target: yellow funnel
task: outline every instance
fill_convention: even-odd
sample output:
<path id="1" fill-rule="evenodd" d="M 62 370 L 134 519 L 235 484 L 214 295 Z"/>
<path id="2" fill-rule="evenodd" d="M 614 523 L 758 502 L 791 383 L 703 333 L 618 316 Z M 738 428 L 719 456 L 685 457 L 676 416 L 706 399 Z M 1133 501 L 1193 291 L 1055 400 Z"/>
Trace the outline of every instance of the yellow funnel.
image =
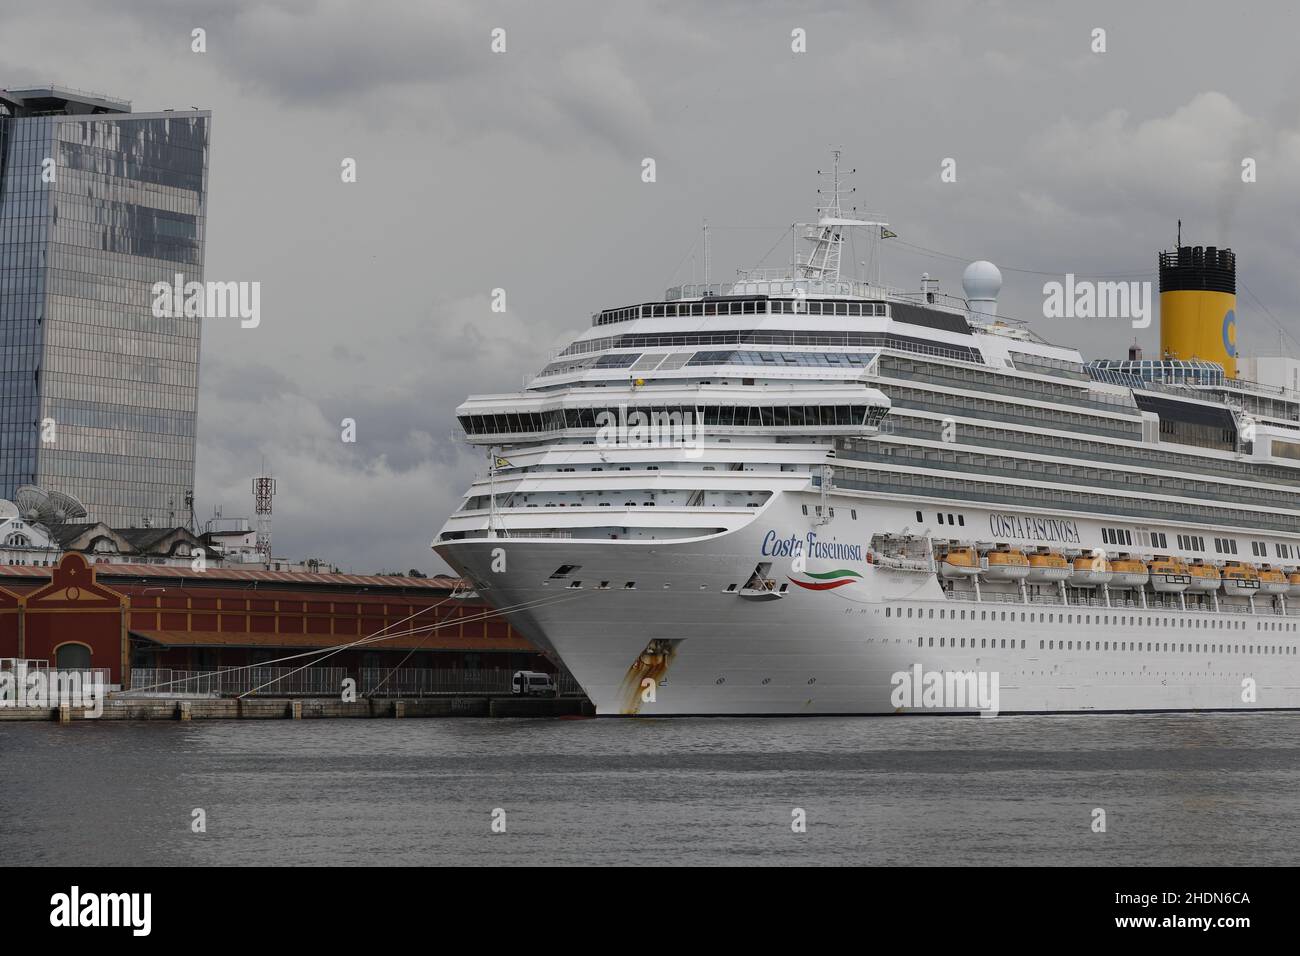
<path id="1" fill-rule="evenodd" d="M 1160 253 L 1161 331 L 1161 353 L 1163 358 L 1182 360 L 1198 359 L 1221 364 L 1227 378 L 1236 378 L 1235 256 L 1230 249 L 1185 246 L 1172 253 Z"/>

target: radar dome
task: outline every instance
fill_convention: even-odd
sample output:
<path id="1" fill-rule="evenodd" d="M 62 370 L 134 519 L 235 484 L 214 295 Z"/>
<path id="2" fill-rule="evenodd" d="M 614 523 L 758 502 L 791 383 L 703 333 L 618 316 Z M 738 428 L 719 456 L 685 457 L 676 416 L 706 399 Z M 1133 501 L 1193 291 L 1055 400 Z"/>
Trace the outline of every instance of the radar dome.
<path id="1" fill-rule="evenodd" d="M 1002 276 L 999 269 L 991 262 L 983 260 L 970 263 L 964 271 L 962 279 L 963 288 L 969 300 L 985 300 L 997 298 L 1002 284 Z"/>

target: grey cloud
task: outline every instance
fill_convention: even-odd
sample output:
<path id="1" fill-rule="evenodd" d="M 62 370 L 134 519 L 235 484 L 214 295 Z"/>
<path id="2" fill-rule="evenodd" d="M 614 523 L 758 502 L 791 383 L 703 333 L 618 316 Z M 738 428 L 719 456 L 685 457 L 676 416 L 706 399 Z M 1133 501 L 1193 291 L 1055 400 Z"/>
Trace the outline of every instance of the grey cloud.
<path id="1" fill-rule="evenodd" d="M 811 212 L 828 144 L 844 146 L 863 207 L 886 216 L 905 243 L 883 245 L 885 281 L 912 288 L 925 270 L 956 292 L 966 258 L 989 257 L 1004 267 L 1003 312 L 1032 320 L 1041 334 L 1100 356 L 1123 353 L 1131 328 L 1041 321 L 1043 276 L 1017 270 L 1154 273 L 1155 251 L 1171 244 L 1177 217 L 1193 240 L 1236 247 L 1243 281 L 1294 334 L 1300 236 L 1300 119 L 1293 49 L 1300 11 L 1286 3 L 1257 4 L 1250 17 L 1224 16 L 1219 2 L 1166 5 L 859 2 L 436 3 L 141 0 L 120 11 L 89 0 L 48 0 L 6 11 L 0 54 L 8 82 L 43 77 L 132 98 L 139 109 L 196 104 L 215 109 L 208 276 L 264 282 L 262 328 L 205 330 L 200 405 L 200 510 L 247 511 L 249 479 L 265 454 L 282 483 L 276 506 L 276 551 L 359 567 L 438 567 L 426 546 L 484 456 L 451 440 L 454 407 L 470 392 L 512 391 L 559 345 L 588 326 L 592 310 L 652 299 L 672 275 L 689 281 L 701 217 L 713 223 L 713 275 L 789 257 L 784 225 Z M 1238 317 L 1245 347 L 1276 347 L 1274 322 L 1243 292 Z M 1245 143 L 1261 161 L 1258 184 L 1229 185 Z M 1088 53 L 1089 30 L 1106 25 L 1112 53 Z M 508 289 L 510 312 L 490 314 L 486 298 L 494 286 Z M 510 53 L 491 56 L 487 31 L 507 26 Z M 211 53 L 188 54 L 188 31 L 208 28 Z M 660 160 L 657 184 L 640 183 L 639 162 L 647 154 Z M 358 157 L 359 183 L 339 183 L 340 157 Z M 939 159 L 958 158 L 958 184 L 938 182 Z M 338 441 L 342 417 L 358 420 L 357 446 Z M 809 53 L 789 52 L 792 27 L 809 30 Z"/>

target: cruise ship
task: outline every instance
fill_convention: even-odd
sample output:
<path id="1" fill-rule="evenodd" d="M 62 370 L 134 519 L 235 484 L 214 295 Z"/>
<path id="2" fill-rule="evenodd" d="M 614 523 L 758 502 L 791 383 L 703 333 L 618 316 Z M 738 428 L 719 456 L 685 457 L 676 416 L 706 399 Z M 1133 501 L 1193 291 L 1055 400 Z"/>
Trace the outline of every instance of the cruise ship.
<path id="1" fill-rule="evenodd" d="M 965 269 L 962 296 L 945 294 L 926 276 L 914 292 L 840 274 L 848 235 L 888 240 L 888 226 L 842 210 L 838 153 L 814 221 L 796 227 L 807 247 L 784 269 L 739 273 L 734 281 L 683 285 L 657 299 L 603 310 L 519 392 L 470 396 L 456 411 L 463 439 L 481 448 L 489 464 L 433 541 L 433 548 L 514 626 L 574 675 L 602 715 L 778 715 L 1269 710 L 1300 708 L 1300 362 L 1284 357 L 1237 358 L 1236 260 L 1232 250 L 1182 244 L 1159 254 L 1161 356 L 1089 361 L 1077 348 L 1046 343 L 1022 322 L 998 317 L 999 270 L 982 260 Z M 926 689 L 992 677 L 998 701 L 920 692 Z"/>

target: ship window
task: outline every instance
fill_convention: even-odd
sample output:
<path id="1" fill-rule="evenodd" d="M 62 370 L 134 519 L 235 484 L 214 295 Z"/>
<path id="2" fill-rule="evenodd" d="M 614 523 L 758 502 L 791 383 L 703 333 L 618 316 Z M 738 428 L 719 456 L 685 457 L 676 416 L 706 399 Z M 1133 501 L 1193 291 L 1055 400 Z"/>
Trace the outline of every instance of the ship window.
<path id="1" fill-rule="evenodd" d="M 958 522 L 959 526 L 964 526 L 964 515 L 958 515 Z"/>
<path id="2" fill-rule="evenodd" d="M 549 578 L 556 579 L 568 577 L 575 571 L 580 569 L 580 566 L 576 565 L 565 564 L 560 566 L 556 570 Z"/>
<path id="3" fill-rule="evenodd" d="M 916 513 L 916 520 L 921 523 L 923 520 L 922 512 L 918 511 Z"/>

